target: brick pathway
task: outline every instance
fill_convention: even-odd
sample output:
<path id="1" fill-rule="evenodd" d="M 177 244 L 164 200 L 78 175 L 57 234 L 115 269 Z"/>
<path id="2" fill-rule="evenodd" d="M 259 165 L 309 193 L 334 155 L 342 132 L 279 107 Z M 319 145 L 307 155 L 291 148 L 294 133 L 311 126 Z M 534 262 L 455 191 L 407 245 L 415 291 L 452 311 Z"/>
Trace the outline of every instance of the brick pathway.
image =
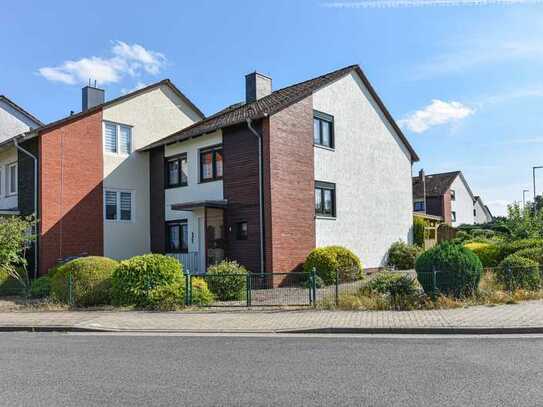
<path id="1" fill-rule="evenodd" d="M 285 310 L 250 311 L 245 310 L 208 312 L 171 312 L 173 313 L 84 311 L 74 312 L 10 312 L 0 313 L 0 328 L 17 327 L 68 327 L 128 331 L 214 332 L 242 331 L 247 332 L 267 332 L 302 329 L 345 328 L 508 328 L 543 328 L 543 301 L 533 301 L 515 305 L 504 305 L 491 307 L 480 306 L 463 309 L 395 312 L 391 311 L 349 311 Z"/>

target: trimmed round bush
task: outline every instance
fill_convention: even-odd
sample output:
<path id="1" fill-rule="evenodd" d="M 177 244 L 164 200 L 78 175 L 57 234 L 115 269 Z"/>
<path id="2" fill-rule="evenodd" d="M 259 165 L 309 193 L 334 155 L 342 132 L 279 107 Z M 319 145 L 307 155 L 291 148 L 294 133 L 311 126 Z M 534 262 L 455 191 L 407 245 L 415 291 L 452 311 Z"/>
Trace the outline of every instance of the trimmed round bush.
<path id="1" fill-rule="evenodd" d="M 30 294 L 32 298 L 44 298 L 50 295 L 51 288 L 51 284 L 50 277 L 47 275 L 38 278 L 32 281 L 31 286 Z"/>
<path id="2" fill-rule="evenodd" d="M 393 267 L 398 270 L 407 270 L 414 269 L 416 257 L 423 251 L 421 247 L 414 245 L 409 245 L 401 240 L 397 242 L 393 243 L 388 252 L 388 256 L 387 265 Z"/>
<path id="3" fill-rule="evenodd" d="M 72 260 L 55 268 L 55 272 L 50 279 L 52 297 L 59 301 L 69 303 L 69 291 L 68 284 L 70 274 L 72 281 L 72 294 L 75 306 L 90 306 L 108 304 L 111 302 L 111 284 L 112 276 L 119 264 L 117 261 L 105 257 L 91 256 Z"/>
<path id="4" fill-rule="evenodd" d="M 240 265 L 235 261 L 223 260 L 223 261 L 208 268 L 206 276 L 206 281 L 211 292 L 219 301 L 237 301 L 242 300 L 245 295 L 247 284 L 247 270 L 244 266 Z"/>
<path id="5" fill-rule="evenodd" d="M 353 252 L 346 248 L 339 246 L 330 246 L 313 249 L 308 256 L 304 264 L 304 272 L 309 273 L 315 268 L 317 274 L 327 286 L 336 282 L 336 270 L 338 274 L 340 282 L 354 281 L 363 278 L 363 269 L 360 260 Z"/>
<path id="6" fill-rule="evenodd" d="M 118 305 L 133 305 L 139 307 L 148 307 L 155 308 L 160 298 L 167 297 L 170 302 L 174 303 L 176 298 L 184 298 L 184 294 L 180 291 L 182 286 L 184 291 L 185 278 L 182 272 L 182 266 L 177 260 L 172 257 L 159 254 L 146 254 L 148 255 L 137 256 L 127 260 L 121 261 L 119 265 L 113 274 L 112 281 L 112 292 L 113 302 Z M 185 300 L 181 300 L 182 305 Z"/>
<path id="7" fill-rule="evenodd" d="M 470 250 L 460 245 L 444 242 L 430 249 L 419 256 L 416 262 L 416 267 L 417 277 L 426 294 L 435 294 L 434 290 L 433 271 L 437 271 L 436 275 L 435 284 L 437 290 L 443 294 L 452 296 L 458 298 L 474 294 L 477 290 L 482 273 L 482 264 L 478 257 Z"/>
<path id="8" fill-rule="evenodd" d="M 504 259 L 500 264 L 495 273 L 497 282 L 503 285 L 507 290 L 512 291 L 517 289 L 536 290 L 540 288 L 541 280 L 539 269 L 539 264 L 535 261 L 521 256 L 517 254 L 512 254 Z"/>
<path id="9" fill-rule="evenodd" d="M 520 250 L 514 253 L 516 255 L 533 260 L 534 261 L 541 265 L 543 264 L 543 247 L 536 247 L 532 248 L 529 248 Z"/>
<path id="10" fill-rule="evenodd" d="M 501 250 L 499 246 L 495 244 L 482 242 L 470 242 L 465 244 L 464 243 L 464 247 L 474 252 L 481 261 L 483 267 L 495 267 L 499 264 L 501 254 Z"/>

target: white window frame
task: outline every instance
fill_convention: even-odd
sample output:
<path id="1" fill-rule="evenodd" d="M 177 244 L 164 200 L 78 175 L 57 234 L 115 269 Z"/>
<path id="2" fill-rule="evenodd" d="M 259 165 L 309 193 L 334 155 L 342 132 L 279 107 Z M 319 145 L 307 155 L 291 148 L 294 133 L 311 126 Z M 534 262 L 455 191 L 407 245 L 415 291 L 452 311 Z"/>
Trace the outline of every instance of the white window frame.
<path id="1" fill-rule="evenodd" d="M 128 125 L 109 121 L 103 121 L 103 152 L 109 155 L 120 156 L 128 156 L 134 151 L 133 146 L 133 126 Z M 113 152 L 106 150 L 106 125 L 111 125 L 116 126 L 116 147 L 117 151 Z M 122 128 L 127 128 L 130 132 L 130 142 L 129 140 L 130 147 L 128 152 L 121 152 L 121 141 L 120 137 Z"/>
<path id="2" fill-rule="evenodd" d="M 5 195 L 8 196 L 14 196 L 18 194 L 18 164 L 17 162 L 13 162 L 6 165 L 5 178 Z M 13 192 L 11 189 L 11 169 L 15 167 L 15 189 Z"/>
<path id="3" fill-rule="evenodd" d="M 128 224 L 135 223 L 135 191 L 128 189 L 108 188 L 104 188 L 103 193 L 103 207 L 104 215 L 103 215 L 105 223 L 121 223 Z M 121 220 L 121 193 L 131 193 L 131 220 Z M 108 192 L 112 192 L 116 194 L 116 219 L 107 219 L 107 212 L 106 193 Z"/>

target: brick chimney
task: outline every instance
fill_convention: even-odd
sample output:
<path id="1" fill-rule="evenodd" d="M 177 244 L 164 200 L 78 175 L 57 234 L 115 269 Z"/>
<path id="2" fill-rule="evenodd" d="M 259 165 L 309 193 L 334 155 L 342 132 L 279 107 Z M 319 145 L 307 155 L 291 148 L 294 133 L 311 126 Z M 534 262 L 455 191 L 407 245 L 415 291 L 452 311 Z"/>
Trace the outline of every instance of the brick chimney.
<path id="1" fill-rule="evenodd" d="M 245 75 L 246 89 L 246 104 L 262 98 L 272 93 L 272 79 L 269 77 L 259 73 L 255 71 L 255 72 Z"/>
<path id="2" fill-rule="evenodd" d="M 84 112 L 93 107 L 101 104 L 105 102 L 105 91 L 96 87 L 89 85 L 82 88 L 82 111 Z"/>

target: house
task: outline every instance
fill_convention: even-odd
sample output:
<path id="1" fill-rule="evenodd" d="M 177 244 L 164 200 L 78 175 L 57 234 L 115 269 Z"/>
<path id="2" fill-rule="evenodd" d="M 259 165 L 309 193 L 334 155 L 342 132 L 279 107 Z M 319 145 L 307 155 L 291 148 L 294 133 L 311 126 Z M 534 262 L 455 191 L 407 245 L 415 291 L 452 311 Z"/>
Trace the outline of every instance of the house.
<path id="1" fill-rule="evenodd" d="M 474 222 L 476 224 L 483 224 L 491 222 L 494 219 L 488 207 L 483 202 L 480 196 L 474 196 L 474 210 L 473 208 Z"/>
<path id="2" fill-rule="evenodd" d="M 18 162 L 20 155 L 24 160 L 24 153 L 18 151 L 13 142 L 13 138 L 19 134 L 36 128 L 44 124 L 40 120 L 5 96 L 0 94 L 0 214 L 6 215 L 13 214 L 18 214 L 18 208 L 19 204 L 18 195 L 18 180 L 25 182 L 18 175 Z"/>
<path id="3" fill-rule="evenodd" d="M 482 219 L 491 216 L 487 208 L 484 212 L 479 208 L 482 204 L 481 199 L 476 200 L 466 180 L 461 171 L 457 171 L 425 175 L 422 169 L 417 177 L 413 177 L 413 208 L 415 213 L 422 212 L 431 215 L 442 217 L 444 222 L 454 227 L 464 224 L 472 224 L 476 223 L 476 219 Z M 479 216 L 475 215 L 479 210 Z"/>
<path id="4" fill-rule="evenodd" d="M 37 159 L 38 184 L 34 186 L 35 161 L 20 152 L 18 156 L 18 175 L 19 197 L 17 209 L 23 215 L 33 214 L 36 196 L 39 221 L 37 237 L 38 255 L 32 266 L 40 274 L 45 274 L 61 259 L 84 255 L 103 255 L 118 259 L 123 259 L 135 255 L 150 252 L 150 173 L 148 153 L 139 151 L 142 147 L 205 118 L 199 109 L 167 79 L 106 102 L 104 90 L 89 86 L 82 89 L 82 111 L 51 123 L 34 128 L 14 138 L 18 145 Z M 13 145 L 13 140 L 7 140 L 6 144 Z"/>
<path id="5" fill-rule="evenodd" d="M 224 258 L 236 260 L 254 272 L 288 272 L 299 269 L 309 252 L 317 246 L 340 245 L 353 249 L 367 268 L 384 267 L 387 250 L 397 240 L 412 241 L 412 164 L 418 157 L 359 67 L 353 65 L 273 92 L 271 78 L 256 72 L 246 75 L 246 100 L 148 145 L 138 151 L 149 153 L 151 197 L 151 248 L 153 252 L 175 254 L 193 272 L 203 272 L 207 266 Z"/>

